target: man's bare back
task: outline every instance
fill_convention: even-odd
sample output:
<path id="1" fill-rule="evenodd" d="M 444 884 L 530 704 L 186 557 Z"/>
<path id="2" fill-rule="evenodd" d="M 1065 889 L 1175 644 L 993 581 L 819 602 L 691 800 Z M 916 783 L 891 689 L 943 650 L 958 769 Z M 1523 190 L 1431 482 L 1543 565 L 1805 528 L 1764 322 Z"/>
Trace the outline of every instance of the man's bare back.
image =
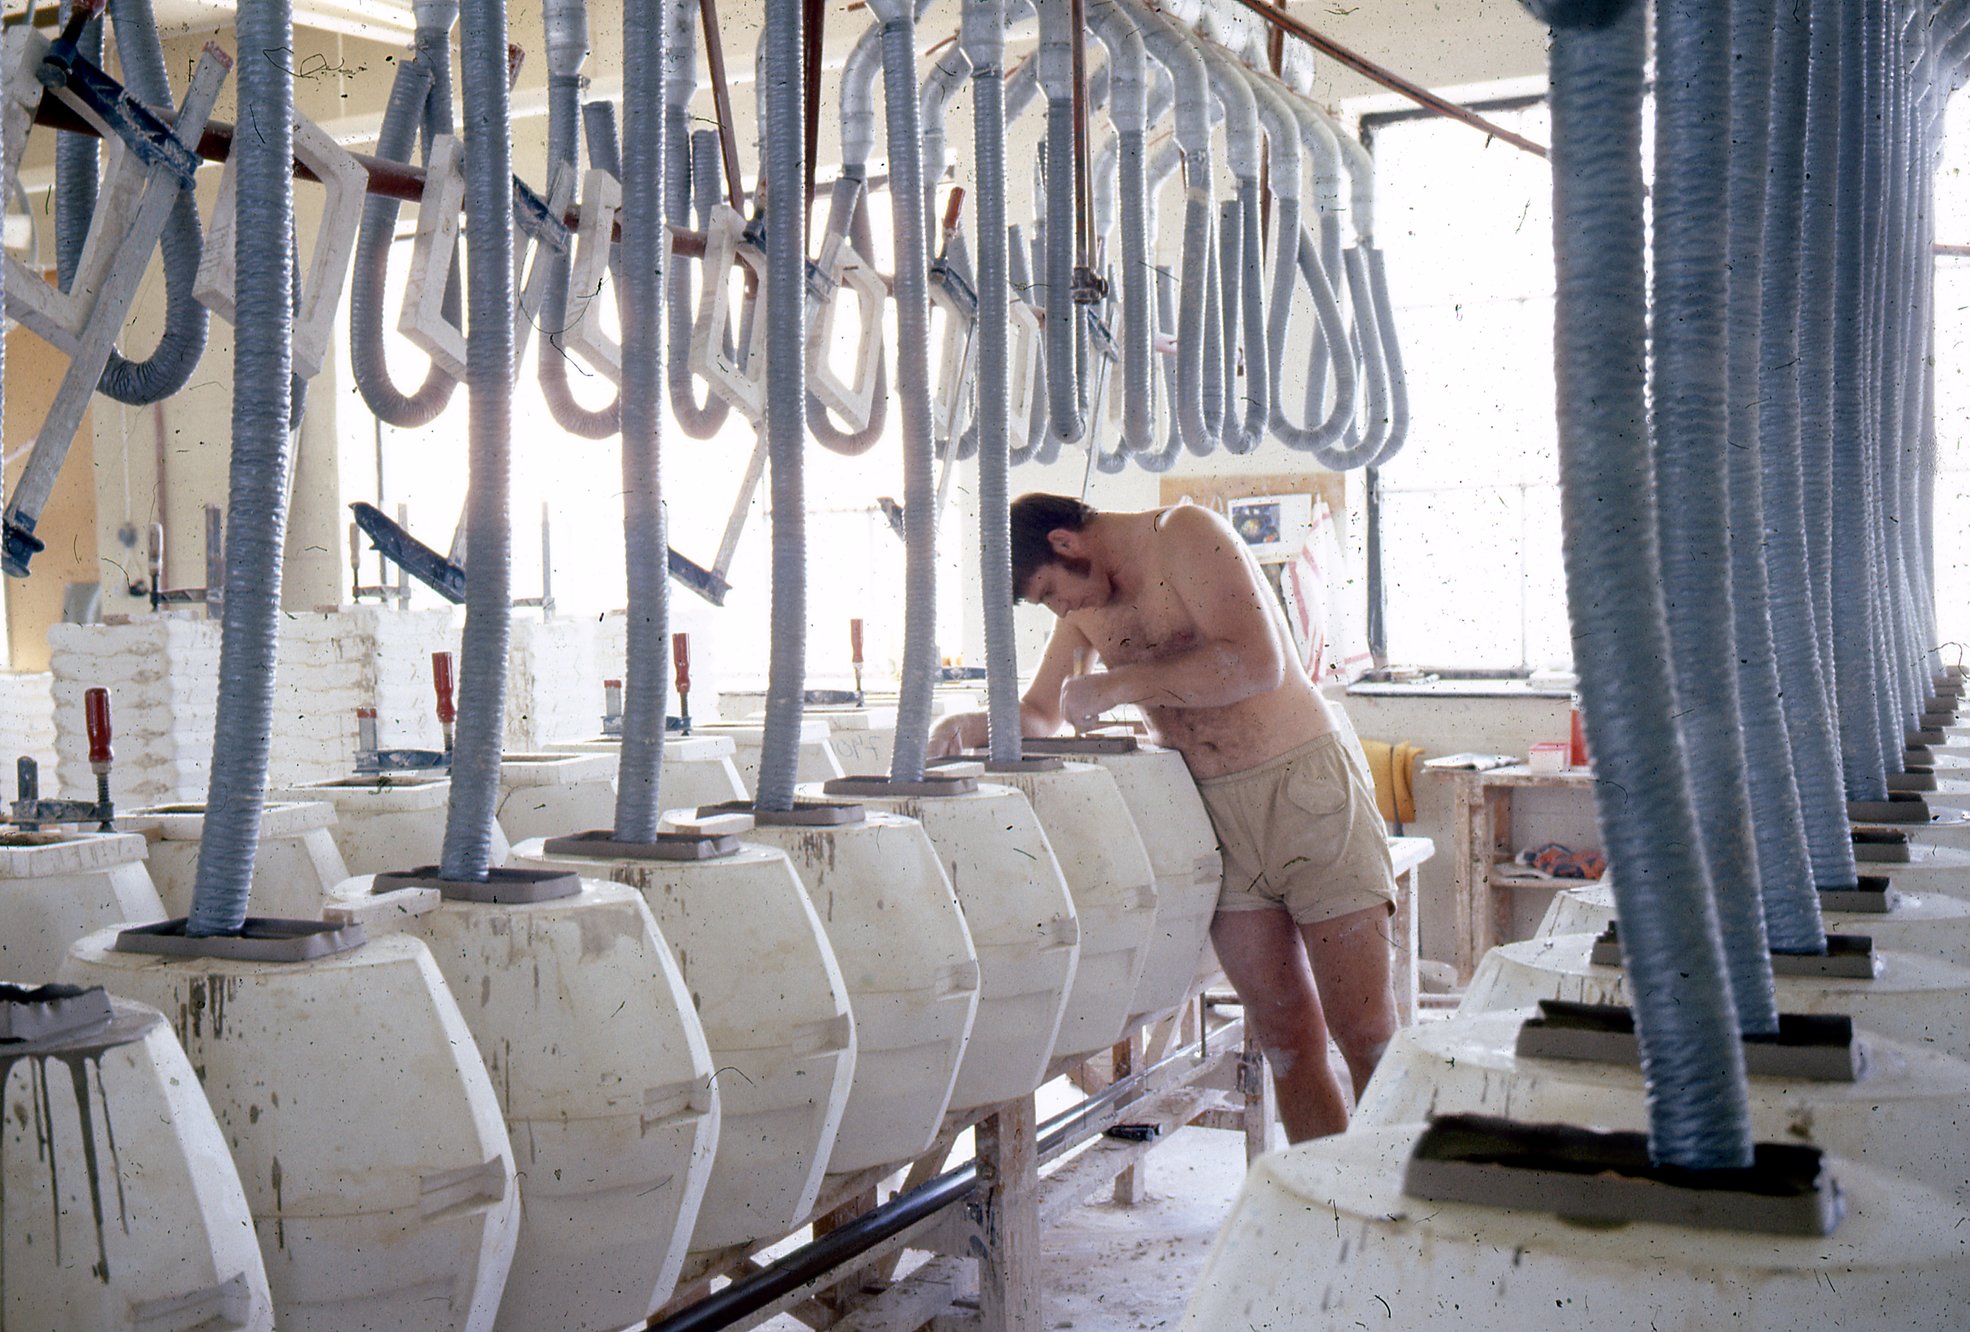
<path id="1" fill-rule="evenodd" d="M 1044 564 L 1020 592 L 1061 617 L 1022 705 L 1022 727 L 1028 735 L 1051 735 L 1064 724 L 1081 725 L 1124 703 L 1141 707 L 1160 741 L 1182 752 L 1194 776 L 1205 779 L 1257 766 L 1335 729 L 1329 711 L 1300 664 L 1276 600 L 1244 543 L 1221 517 L 1198 506 L 1182 505 L 1168 510 L 1099 514 L 1078 531 L 1053 534 L 1066 564 Z M 1091 648 L 1107 669 L 1077 676 L 1076 657 Z M 956 739 L 969 719 L 953 719 L 942 733 Z M 983 738 L 964 733 L 964 743 L 979 744 Z M 1070 566 L 1084 559 L 1086 574 Z"/>

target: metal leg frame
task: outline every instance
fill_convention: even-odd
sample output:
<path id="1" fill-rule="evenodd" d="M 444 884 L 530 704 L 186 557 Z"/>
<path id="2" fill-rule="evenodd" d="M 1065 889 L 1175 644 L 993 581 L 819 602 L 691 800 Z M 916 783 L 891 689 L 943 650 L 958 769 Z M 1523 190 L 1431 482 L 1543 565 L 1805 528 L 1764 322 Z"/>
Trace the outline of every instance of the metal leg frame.
<path id="1" fill-rule="evenodd" d="M 1174 1015 L 1128 1035 L 1112 1052 L 1112 1080 L 1075 1079 L 1092 1093 L 1082 1105 L 1041 1125 L 1032 1096 L 954 1116 L 945 1125 L 933 1150 L 909 1166 L 891 1201 L 942 1177 L 951 1147 L 966 1129 L 976 1130 L 975 1183 L 953 1202 L 726 1325 L 746 1329 L 788 1312 L 810 1327 L 847 1332 L 957 1332 L 1035 1332 L 1043 1326 L 1039 1239 L 1044 1229 L 1104 1191 L 1125 1204 L 1139 1200 L 1144 1157 L 1163 1139 L 1188 1123 L 1243 1131 L 1249 1159 L 1264 1149 L 1271 1121 L 1261 1057 L 1240 1016 L 1219 1017 L 1232 1001 L 1197 988 Z M 698 1304 L 723 1280 L 738 1282 L 768 1269 L 756 1256 L 776 1241 L 692 1255 L 672 1301 L 649 1322 L 652 1328 Z M 817 1239 L 877 1210 L 894 1168 L 829 1177 L 812 1222 Z M 934 1255 L 900 1280 L 894 1274 L 906 1248 Z"/>

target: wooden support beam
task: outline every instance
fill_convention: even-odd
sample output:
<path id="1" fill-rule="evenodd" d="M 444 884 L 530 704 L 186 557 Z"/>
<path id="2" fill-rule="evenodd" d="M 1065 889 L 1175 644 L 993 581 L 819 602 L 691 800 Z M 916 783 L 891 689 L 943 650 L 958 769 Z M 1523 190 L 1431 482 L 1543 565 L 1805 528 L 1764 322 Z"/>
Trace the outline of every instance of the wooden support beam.
<path id="1" fill-rule="evenodd" d="M 1144 1167 L 1139 1164 L 1130 1164 L 1122 1169 L 1113 1180 L 1112 1201 L 1119 1206 L 1132 1207 L 1141 1201 Z M 1132 1075 L 1137 1063 L 1137 1054 L 1141 1037 L 1139 1032 L 1131 1031 L 1122 1040 L 1112 1047 L 1111 1054 L 1113 1078 L 1119 1082 Z"/>
<path id="2" fill-rule="evenodd" d="M 1037 1332 L 1041 1325 L 1039 1216 L 1038 1212 L 1036 1115 L 1031 1095 L 1002 1106 L 978 1126 L 977 1136 L 983 1192 L 973 1207 L 985 1251 L 980 1255 L 979 1306 L 982 1325 L 997 1332 Z"/>

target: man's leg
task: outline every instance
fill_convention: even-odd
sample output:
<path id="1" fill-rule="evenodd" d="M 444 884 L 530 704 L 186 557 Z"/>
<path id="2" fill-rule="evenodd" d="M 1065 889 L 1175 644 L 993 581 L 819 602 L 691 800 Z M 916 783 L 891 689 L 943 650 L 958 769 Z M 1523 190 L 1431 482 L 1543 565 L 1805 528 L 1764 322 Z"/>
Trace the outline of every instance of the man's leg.
<path id="1" fill-rule="evenodd" d="M 1398 1025 L 1390 972 L 1390 916 L 1386 907 L 1379 905 L 1299 926 L 1318 986 L 1319 1001 L 1327 1022 L 1349 1068 L 1357 1102 Z"/>
<path id="2" fill-rule="evenodd" d="M 1341 1132 L 1348 1126 L 1348 1107 L 1341 1088 L 1329 1065 L 1327 1027 L 1298 929 L 1286 911 L 1258 909 L 1217 913 L 1210 932 L 1219 961 L 1244 1006 L 1245 1018 L 1271 1066 L 1278 1097 L 1280 1117 L 1290 1141 L 1297 1142 Z"/>

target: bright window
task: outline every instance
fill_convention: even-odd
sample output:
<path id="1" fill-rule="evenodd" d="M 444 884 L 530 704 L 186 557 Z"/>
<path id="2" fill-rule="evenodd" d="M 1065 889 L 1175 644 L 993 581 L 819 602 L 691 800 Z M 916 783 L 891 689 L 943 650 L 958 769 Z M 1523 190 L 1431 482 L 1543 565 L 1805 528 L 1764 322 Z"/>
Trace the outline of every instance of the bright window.
<path id="1" fill-rule="evenodd" d="M 1391 664 L 1447 669 L 1514 671 L 1571 664 L 1562 566 L 1552 360 L 1553 276 L 1549 170 L 1546 162 L 1441 118 L 1370 120 L 1377 171 L 1376 237 L 1384 250 L 1409 386 L 1411 426 L 1406 448 L 1380 472 L 1380 523 L 1387 654 Z M 1550 139 L 1549 114 L 1542 104 L 1481 108 L 1488 119 L 1542 143 Z"/>

